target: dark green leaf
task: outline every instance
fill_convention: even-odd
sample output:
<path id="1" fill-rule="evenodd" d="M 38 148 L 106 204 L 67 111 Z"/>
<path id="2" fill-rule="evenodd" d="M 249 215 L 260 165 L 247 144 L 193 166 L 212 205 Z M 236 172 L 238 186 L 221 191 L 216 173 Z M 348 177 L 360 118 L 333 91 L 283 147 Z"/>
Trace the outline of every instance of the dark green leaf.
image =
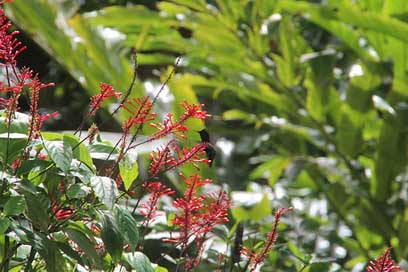
<path id="1" fill-rule="evenodd" d="M 18 215 L 25 211 L 25 207 L 26 209 L 26 204 L 25 200 L 23 196 L 11 196 L 4 206 L 4 210 L 3 211 L 6 216 L 14 215 Z"/>
<path id="2" fill-rule="evenodd" d="M 130 212 L 119 207 L 116 207 L 115 212 L 115 220 L 120 232 L 124 237 L 124 242 L 130 245 L 133 251 L 134 250 L 135 250 L 138 243 L 139 239 L 138 225 L 136 220 L 133 217 Z"/>
<path id="3" fill-rule="evenodd" d="M 105 247 L 107 251 L 111 256 L 115 262 L 119 261 L 121 259 L 123 248 L 123 238 L 122 234 L 119 229 L 112 217 L 109 215 L 105 214 L 104 213 L 102 222 L 103 221 L 101 233 L 101 237 L 104 243 Z"/>

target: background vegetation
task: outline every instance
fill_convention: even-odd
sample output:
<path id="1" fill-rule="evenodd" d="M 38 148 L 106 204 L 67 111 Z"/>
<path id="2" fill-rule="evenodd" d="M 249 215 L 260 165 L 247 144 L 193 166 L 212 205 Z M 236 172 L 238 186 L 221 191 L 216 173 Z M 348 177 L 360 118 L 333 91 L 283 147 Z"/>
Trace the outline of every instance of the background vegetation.
<path id="1" fill-rule="evenodd" d="M 254 230 L 259 234 L 267 232 L 271 225 L 264 220 L 275 208 L 293 206 L 294 210 L 287 217 L 282 228 L 280 243 L 270 255 L 261 271 L 361 271 L 368 260 L 379 255 L 388 247 L 392 247 L 392 255 L 406 270 L 408 266 L 408 193 L 407 173 L 408 93 L 408 3 L 404 0 L 336 0 L 330 1 L 250 0 L 96 1 L 75 1 L 17 0 L 5 10 L 15 24 L 22 30 L 30 49 L 20 56 L 22 63 L 30 65 L 46 79 L 51 77 L 57 88 L 45 94 L 44 109 L 50 111 L 58 109 L 63 119 L 50 125 L 50 129 L 75 129 L 83 117 L 71 113 L 87 107 L 88 97 L 98 93 L 100 82 L 109 82 L 119 91 L 125 91 L 132 77 L 130 53 L 132 47 L 137 48 L 138 78 L 132 97 L 139 97 L 153 92 L 167 77 L 178 56 L 183 57 L 156 109 L 163 112 L 184 99 L 202 102 L 213 116 L 206 126 L 218 151 L 214 167 L 205 173 L 229 188 L 234 205 L 231 226 L 242 221 L 246 229 Z M 108 118 L 109 104 L 96 118 Z M 103 130 L 114 130 L 119 127 L 111 122 Z"/>

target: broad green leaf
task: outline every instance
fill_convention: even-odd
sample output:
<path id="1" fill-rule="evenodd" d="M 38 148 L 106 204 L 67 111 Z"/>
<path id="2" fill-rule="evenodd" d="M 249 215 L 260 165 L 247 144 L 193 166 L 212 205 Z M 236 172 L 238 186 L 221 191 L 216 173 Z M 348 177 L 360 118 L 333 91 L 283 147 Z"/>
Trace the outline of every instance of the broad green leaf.
<path id="1" fill-rule="evenodd" d="M 108 207 L 108 209 L 112 210 L 116 200 L 116 198 L 118 195 L 118 191 L 117 186 L 114 180 L 111 178 L 103 176 L 96 176 L 91 178 L 91 185 L 96 195 L 102 203 Z"/>
<path id="2" fill-rule="evenodd" d="M 85 233 L 78 228 L 76 228 L 68 227 L 65 231 L 70 239 L 77 243 L 80 248 L 85 252 L 85 256 L 90 259 L 93 263 L 99 267 L 100 267 L 102 263 L 101 258 L 97 253 L 94 248 L 95 244 L 90 241 L 90 240 Z"/>
<path id="3" fill-rule="evenodd" d="M 24 194 L 26 205 L 26 212 L 28 217 L 32 222 L 32 224 L 40 229 L 40 230 L 45 231 L 47 230 L 50 220 L 48 214 L 48 209 L 50 208 L 50 204 L 48 198 L 46 200 L 41 193 L 31 194 L 33 193 L 26 192 Z"/>
<path id="4" fill-rule="evenodd" d="M 305 87 L 308 89 L 306 103 L 306 107 L 311 116 L 320 121 L 324 121 L 326 117 L 327 110 L 329 105 L 329 100 L 332 92 L 334 92 L 331 87 L 333 76 L 333 70 L 335 63 L 335 51 L 328 51 L 324 52 L 309 54 L 307 63 L 309 64 L 309 69 L 307 73 L 307 79 L 305 82 Z"/>
<path id="5" fill-rule="evenodd" d="M 154 271 L 157 272 L 168 272 L 168 269 L 164 268 L 166 267 L 156 266 Z"/>
<path id="6" fill-rule="evenodd" d="M 0 234 L 4 234 L 6 232 L 10 225 L 10 220 L 8 218 L 4 217 L 0 217 Z"/>
<path id="7" fill-rule="evenodd" d="M 105 248 L 115 262 L 118 262 L 121 258 L 123 250 L 123 235 L 111 215 L 105 214 L 104 213 L 102 221 L 101 237 L 104 243 Z"/>
<path id="8" fill-rule="evenodd" d="M 48 152 L 51 159 L 56 165 L 61 170 L 66 173 L 70 170 L 72 159 L 72 150 L 71 146 L 66 143 L 64 144 L 63 142 L 59 141 L 45 141 L 44 143 L 47 151 Z"/>
<path id="9" fill-rule="evenodd" d="M 263 197 L 260 201 L 260 202 L 248 209 L 243 208 L 245 207 L 240 207 L 232 208 L 231 212 L 236 221 L 240 221 L 248 219 L 256 221 L 260 221 L 266 217 L 267 216 L 271 215 L 272 210 L 268 196 L 265 193 Z"/>
<path id="10" fill-rule="evenodd" d="M 47 271 L 53 272 L 64 271 L 68 271 L 65 265 L 65 260 L 58 248 L 56 242 L 49 240 L 44 234 L 40 233 L 34 233 L 34 237 L 30 237 L 31 244 L 34 248 L 41 256 L 45 262 L 47 267 Z"/>
<path id="11" fill-rule="evenodd" d="M 107 142 L 98 142 L 93 144 L 88 147 L 89 149 L 90 154 L 93 159 L 103 160 L 107 160 L 107 159 L 111 160 L 115 160 L 117 156 L 117 150 L 113 147 L 111 143 Z"/>
<path id="12" fill-rule="evenodd" d="M 86 197 L 90 192 L 90 188 L 82 184 L 78 183 L 77 183 L 69 186 L 66 193 L 68 198 L 73 199 L 80 199 Z"/>
<path id="13" fill-rule="evenodd" d="M 130 264 L 133 269 L 134 269 L 138 272 L 154 272 L 155 270 L 152 265 L 148 257 L 141 252 L 135 252 L 133 253 L 126 253 L 125 256 L 126 261 Z"/>
<path id="14" fill-rule="evenodd" d="M 124 159 L 120 162 L 119 166 L 119 170 L 121 178 L 122 178 L 125 189 L 126 190 L 128 190 L 134 181 L 135 181 L 139 174 L 139 170 L 137 158 L 137 153 L 132 153 L 132 150 L 125 155 Z"/>
<path id="15" fill-rule="evenodd" d="M 73 250 L 67 243 L 61 242 L 56 242 L 57 245 L 61 251 L 74 260 L 79 264 L 83 266 L 84 266 L 84 264 L 83 260 L 77 251 Z"/>
<path id="16" fill-rule="evenodd" d="M 291 159 L 286 157 L 277 156 L 272 159 L 260 165 L 251 172 L 250 177 L 252 179 L 267 178 L 270 186 L 274 186 L 274 185 L 282 174 L 283 172 L 291 161 Z"/>
<path id="17" fill-rule="evenodd" d="M 73 157 L 86 164 L 90 169 L 94 169 L 92 158 L 86 146 L 82 143 L 80 143 L 80 141 L 79 137 L 77 137 L 71 134 L 64 134 L 63 137 L 64 146 L 70 146 L 73 151 Z"/>
<path id="18" fill-rule="evenodd" d="M 122 209 L 121 208 L 117 206 L 115 209 L 115 217 L 116 223 L 118 227 L 124 238 L 124 242 L 130 245 L 133 251 L 134 250 L 135 250 L 139 240 L 139 237 L 138 224 L 129 211 Z"/>
<path id="19" fill-rule="evenodd" d="M 11 196 L 7 202 L 6 203 L 4 207 L 3 213 L 7 216 L 18 215 L 24 212 L 25 208 L 26 208 L 26 204 L 25 200 L 23 196 Z"/>

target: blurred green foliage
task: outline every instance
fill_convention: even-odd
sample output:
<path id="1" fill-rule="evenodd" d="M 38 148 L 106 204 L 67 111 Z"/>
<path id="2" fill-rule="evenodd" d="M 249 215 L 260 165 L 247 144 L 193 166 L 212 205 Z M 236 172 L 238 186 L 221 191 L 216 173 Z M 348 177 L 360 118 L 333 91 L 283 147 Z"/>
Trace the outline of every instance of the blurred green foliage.
<path id="1" fill-rule="evenodd" d="M 261 271 L 350 271 L 353 267 L 360 271 L 366 261 L 392 246 L 395 258 L 407 267 L 408 251 L 407 139 L 408 131 L 408 3 L 404 0 L 338 0 L 316 1 L 274 0 L 230 0 L 198 1 L 178 0 L 143 3 L 135 1 L 86 1 L 86 6 L 74 1 L 18 0 L 7 8 L 9 16 L 25 31 L 91 95 L 96 94 L 100 81 L 112 83 L 117 90 L 125 91 L 130 81 L 132 68 L 128 59 L 130 46 L 138 50 L 139 74 L 147 73 L 142 79 L 151 85 L 164 80 L 177 56 L 182 56 L 182 62 L 167 86 L 177 101 L 198 95 L 214 118 L 208 126 L 220 151 L 216 167 L 218 179 L 229 184 L 236 194 L 245 188 L 251 196 L 260 194 L 259 203 L 272 201 L 272 207 L 293 205 L 295 210 L 287 221 L 281 237 L 289 243 L 280 244 Z M 241 206 L 231 212 L 236 221 L 250 219 L 259 220 L 271 212 L 271 206 L 249 203 L 250 209 L 245 209 L 243 200 Z M 140 96 L 148 87 L 139 81 L 132 96 Z M 270 224 L 254 226 L 260 233 L 266 232 Z"/>

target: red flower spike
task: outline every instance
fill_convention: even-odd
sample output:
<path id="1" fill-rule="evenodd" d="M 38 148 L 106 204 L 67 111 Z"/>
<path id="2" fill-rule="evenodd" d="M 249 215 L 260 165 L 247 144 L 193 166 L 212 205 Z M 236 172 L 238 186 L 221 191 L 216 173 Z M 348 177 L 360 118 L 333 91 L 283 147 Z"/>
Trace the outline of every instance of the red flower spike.
<path id="1" fill-rule="evenodd" d="M 127 129 L 128 131 L 131 126 L 143 124 L 147 122 L 151 121 L 155 119 L 156 114 L 152 112 L 153 103 L 152 102 L 148 96 L 147 96 L 143 98 L 133 98 L 132 100 L 128 100 L 126 104 L 122 105 L 122 106 L 125 110 L 131 114 L 131 115 L 124 125 Z"/>
<path id="2" fill-rule="evenodd" d="M 171 150 L 170 148 L 173 143 L 173 141 L 171 141 L 164 146 L 151 153 L 150 156 L 151 164 L 150 162 L 149 173 L 150 177 L 157 177 L 159 173 L 167 167 L 167 165 L 171 163 L 170 160 L 172 160 L 171 154 Z"/>
<path id="3" fill-rule="evenodd" d="M 206 184 L 212 183 L 210 179 L 202 179 L 198 174 L 192 175 L 188 178 L 182 175 L 187 188 L 182 198 L 178 198 L 173 202 L 173 206 L 178 210 L 172 223 L 180 229 L 179 236 L 165 240 L 169 242 L 176 243 L 181 246 L 182 254 L 188 259 L 185 265 L 185 269 L 188 270 L 198 265 L 201 259 L 201 255 L 207 234 L 212 231 L 213 227 L 217 224 L 227 222 L 228 210 L 232 204 L 225 193 L 221 191 L 216 195 L 208 195 L 206 196 L 199 194 L 198 189 Z M 189 257 L 186 253 L 187 247 L 191 239 L 195 240 L 197 250 L 194 257 Z"/>
<path id="4" fill-rule="evenodd" d="M 185 112 L 181 116 L 181 117 L 178 121 L 174 121 L 172 113 L 168 113 L 164 120 L 162 124 L 155 124 L 153 123 L 149 125 L 159 130 L 148 138 L 151 140 L 157 139 L 162 138 L 172 133 L 181 138 L 186 138 L 184 133 L 190 129 L 183 124 L 189 119 L 194 118 L 203 120 L 210 116 L 206 112 L 201 109 L 203 105 L 189 104 L 186 102 L 182 102 L 181 105 L 185 108 Z"/>
<path id="5" fill-rule="evenodd" d="M 0 9 L 0 65 L 5 66 L 9 65 L 14 66 L 16 65 L 16 59 L 19 54 L 27 48 L 20 43 L 15 37 L 20 32 L 16 31 L 10 33 L 6 33 L 11 26 L 11 22 L 6 18 L 2 9 Z M 4 0 L 0 3 L 5 3 L 10 1 L 4 1 Z"/>
<path id="6" fill-rule="evenodd" d="M 207 114 L 207 112 L 202 110 L 203 104 L 198 105 L 196 104 L 189 104 L 185 101 L 184 101 L 180 103 L 181 106 L 185 108 L 186 111 L 183 114 L 181 119 L 195 118 L 198 119 L 204 120 L 210 116 L 210 115 Z"/>
<path id="7" fill-rule="evenodd" d="M 160 182 L 152 182 L 150 183 L 145 183 L 143 184 L 143 188 L 149 192 L 150 192 L 150 195 L 146 203 L 142 203 L 141 206 L 140 212 L 144 217 L 145 215 L 145 222 L 144 224 L 146 228 L 152 221 L 153 221 L 157 214 L 159 198 L 166 195 L 171 195 L 175 193 L 174 191 L 169 188 L 168 188 Z"/>
<path id="8" fill-rule="evenodd" d="M 287 212 L 293 210 L 293 208 L 280 208 L 282 209 L 278 209 L 275 213 L 275 220 L 274 225 L 272 231 L 268 232 L 266 241 L 263 247 L 257 252 L 255 252 L 249 249 L 244 247 L 241 252 L 241 253 L 249 258 L 249 261 L 251 265 L 251 270 L 249 271 L 254 271 L 258 265 L 259 265 L 264 261 L 272 247 L 275 243 L 278 237 L 277 228 L 279 224 L 280 220 L 280 218 Z"/>
<path id="9" fill-rule="evenodd" d="M 114 92 L 114 88 L 110 85 L 105 83 L 100 83 L 100 93 L 91 97 L 90 108 L 88 115 L 88 117 L 95 115 L 96 111 L 98 110 L 105 99 L 113 97 L 118 97 L 122 94 L 120 93 Z"/>
<path id="10" fill-rule="evenodd" d="M 150 156 L 151 162 L 149 170 L 150 177 L 155 177 L 161 172 L 167 171 L 188 163 L 191 163 L 197 170 L 201 170 L 197 164 L 198 163 L 203 163 L 208 164 L 209 160 L 200 156 L 205 155 L 205 149 L 208 145 L 208 143 L 201 143 L 194 146 L 190 149 L 184 148 L 181 151 L 173 139 L 165 145 L 149 155 Z M 174 155 L 171 153 L 175 153 Z"/>
<path id="11" fill-rule="evenodd" d="M 40 93 L 39 95 L 40 90 L 45 88 L 55 86 L 51 83 L 46 84 L 39 81 L 36 75 L 33 80 L 25 85 L 30 88 L 30 93 L 31 97 L 30 110 L 31 118 L 29 136 L 29 140 L 34 138 L 38 138 L 39 133 L 43 122 L 49 118 L 57 116 L 59 112 L 55 112 L 44 116 L 40 116 L 38 112 L 38 104 Z M 29 71 L 25 71 L 27 77 L 30 73 Z"/>
<path id="12" fill-rule="evenodd" d="M 391 248 L 388 248 L 383 255 L 382 255 L 373 261 L 370 261 L 366 269 L 367 272 L 401 272 L 403 271 L 400 266 L 396 265 L 395 264 L 391 256 Z"/>

